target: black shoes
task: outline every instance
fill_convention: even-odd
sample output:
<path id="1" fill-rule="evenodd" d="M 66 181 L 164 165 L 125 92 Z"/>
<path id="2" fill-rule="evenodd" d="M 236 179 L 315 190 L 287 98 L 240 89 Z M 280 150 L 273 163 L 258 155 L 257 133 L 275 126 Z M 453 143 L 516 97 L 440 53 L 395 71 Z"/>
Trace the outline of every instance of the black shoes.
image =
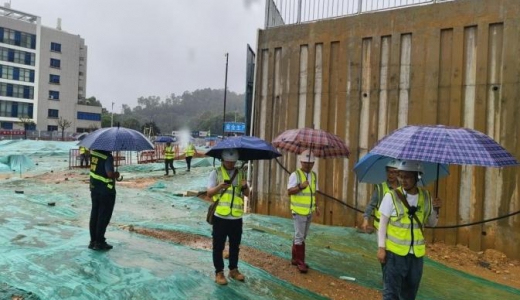
<path id="1" fill-rule="evenodd" d="M 113 248 L 113 246 L 105 242 L 99 243 L 95 242 L 91 242 L 88 247 L 88 248 L 93 250 L 100 251 L 109 250 Z"/>

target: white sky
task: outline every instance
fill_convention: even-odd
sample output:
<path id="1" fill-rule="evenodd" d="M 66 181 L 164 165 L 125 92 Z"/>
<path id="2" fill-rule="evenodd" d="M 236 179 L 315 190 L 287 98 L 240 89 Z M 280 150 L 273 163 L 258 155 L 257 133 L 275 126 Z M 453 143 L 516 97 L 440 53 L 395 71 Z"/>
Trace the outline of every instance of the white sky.
<path id="1" fill-rule="evenodd" d="M 11 8 L 42 17 L 42 25 L 56 28 L 57 18 L 62 18 L 62 30 L 82 36 L 88 48 L 87 85 L 87 97 L 95 96 L 110 112 L 111 102 L 115 102 L 114 111 L 120 111 L 122 103 L 135 107 L 138 97 L 159 96 L 163 100 L 172 93 L 180 95 L 185 91 L 191 91 L 204 88 L 223 89 L 225 77 L 225 53 L 229 52 L 228 90 L 243 93 L 245 89 L 246 48 L 248 43 L 256 51 L 257 30 L 264 26 L 265 0 L 63 0 L 11 0 Z M 10 0 L 0 0 L 1 5 Z"/>

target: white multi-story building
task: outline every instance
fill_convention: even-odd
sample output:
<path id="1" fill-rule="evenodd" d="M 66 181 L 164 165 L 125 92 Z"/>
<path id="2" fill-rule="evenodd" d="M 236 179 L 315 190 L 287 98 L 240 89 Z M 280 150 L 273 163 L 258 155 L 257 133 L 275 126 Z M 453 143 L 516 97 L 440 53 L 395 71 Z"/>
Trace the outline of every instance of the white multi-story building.
<path id="1" fill-rule="evenodd" d="M 83 38 L 78 35 L 62 31 L 59 19 L 56 28 L 42 26 L 40 17 L 11 9 L 6 3 L 6 7 L 0 7 L 0 124 L 1 130 L 24 130 L 23 120 L 31 119 L 34 123 L 30 129 L 40 132 L 51 132 L 61 130 L 57 123 L 61 119 L 71 122 L 66 132 L 84 132 L 101 127 L 101 107 L 85 105 L 87 70 L 87 47 Z"/>

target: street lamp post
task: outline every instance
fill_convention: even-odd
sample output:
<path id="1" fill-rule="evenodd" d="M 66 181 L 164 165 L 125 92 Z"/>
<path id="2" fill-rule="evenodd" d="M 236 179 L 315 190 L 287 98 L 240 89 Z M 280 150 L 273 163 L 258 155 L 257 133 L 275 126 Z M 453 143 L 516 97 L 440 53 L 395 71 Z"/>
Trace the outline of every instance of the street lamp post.
<path id="1" fill-rule="evenodd" d="M 111 127 L 113 127 L 113 112 L 114 102 L 112 102 L 111 118 Z"/>

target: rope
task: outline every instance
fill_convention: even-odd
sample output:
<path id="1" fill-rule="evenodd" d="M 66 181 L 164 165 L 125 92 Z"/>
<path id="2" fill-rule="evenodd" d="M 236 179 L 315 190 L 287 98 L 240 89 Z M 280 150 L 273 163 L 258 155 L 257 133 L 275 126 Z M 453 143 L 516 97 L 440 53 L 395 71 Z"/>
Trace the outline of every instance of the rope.
<path id="1" fill-rule="evenodd" d="M 486 223 L 503 219 L 508 218 L 515 215 L 520 214 L 520 211 L 516 211 L 505 215 L 479 221 L 469 223 L 454 225 L 438 226 L 432 227 L 426 226 L 426 228 L 435 229 L 449 229 L 467 227 Z M 325 197 L 333 200 L 359 213 L 364 213 L 364 211 L 350 205 L 341 200 L 330 195 L 324 193 L 320 191 L 315 191 Z M 279 166 L 289 174 L 292 173 L 288 169 L 283 166 L 278 160 L 278 158 L 275 159 Z"/>

